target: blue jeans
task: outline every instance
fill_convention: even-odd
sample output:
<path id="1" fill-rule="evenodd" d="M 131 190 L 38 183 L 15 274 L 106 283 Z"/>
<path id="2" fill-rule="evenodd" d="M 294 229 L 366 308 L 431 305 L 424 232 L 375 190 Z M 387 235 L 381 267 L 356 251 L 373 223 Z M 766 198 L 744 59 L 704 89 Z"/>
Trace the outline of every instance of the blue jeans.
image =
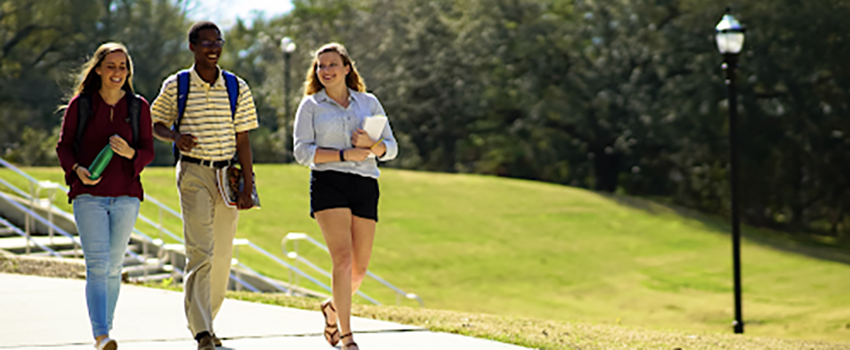
<path id="1" fill-rule="evenodd" d="M 114 197 L 97 197 L 86 194 L 75 197 L 73 201 L 74 214 L 85 258 L 86 268 L 86 297 L 91 325 L 94 337 L 108 334 L 112 327 L 112 321 L 119 293 L 122 266 L 129 239 L 139 212 L 140 202 L 138 198 L 126 196 Z"/>

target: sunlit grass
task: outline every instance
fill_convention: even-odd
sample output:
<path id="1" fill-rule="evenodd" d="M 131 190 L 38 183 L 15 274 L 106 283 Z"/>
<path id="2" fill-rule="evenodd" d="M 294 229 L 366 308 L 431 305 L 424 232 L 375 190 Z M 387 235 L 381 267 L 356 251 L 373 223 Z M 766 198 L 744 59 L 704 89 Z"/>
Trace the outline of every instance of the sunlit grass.
<path id="1" fill-rule="evenodd" d="M 638 199 L 606 195 L 559 185 L 483 176 L 385 170 L 381 178 L 380 221 L 370 270 L 406 291 L 420 295 L 428 308 L 601 325 L 674 329 L 686 332 L 730 332 L 732 319 L 731 250 L 726 221 Z M 844 264 L 787 252 L 745 238 L 742 246 L 745 320 L 747 335 L 754 335 L 850 341 L 850 268 Z M 287 232 L 303 232 L 321 241 L 321 233 L 309 214 L 308 169 L 293 165 L 257 165 L 256 172 L 263 209 L 241 212 L 238 237 L 247 238 L 283 259 L 280 242 Z M 146 193 L 178 209 L 173 168 L 147 168 L 142 175 Z M 262 256 L 242 249 L 239 259 L 263 273 L 288 282 L 288 271 Z M 391 291 L 369 281 L 362 290 L 388 304 L 396 303 Z M 300 253 L 327 269 L 330 264 L 325 253 L 300 243 Z M 61 180 L 60 170 L 53 168 L 26 169 L 39 179 Z M 167 218 L 164 226 L 180 236 L 183 229 L 175 218 Z M 155 220 L 158 211 L 144 203 L 142 213 Z M 747 237 L 766 237 L 764 232 L 746 228 Z M 155 237 L 156 230 L 140 224 L 139 228 Z M 317 288 L 302 280 L 302 286 Z"/>

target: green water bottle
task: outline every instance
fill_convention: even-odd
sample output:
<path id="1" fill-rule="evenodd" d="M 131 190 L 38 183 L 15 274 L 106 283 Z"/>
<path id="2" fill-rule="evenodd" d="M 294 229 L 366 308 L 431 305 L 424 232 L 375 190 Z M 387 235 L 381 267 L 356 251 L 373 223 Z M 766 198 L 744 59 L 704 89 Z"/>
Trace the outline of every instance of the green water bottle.
<path id="1" fill-rule="evenodd" d="M 108 143 L 99 153 L 89 168 L 91 174 L 90 179 L 95 180 L 99 178 L 104 170 L 111 160 L 113 156 L 114 152 Z"/>

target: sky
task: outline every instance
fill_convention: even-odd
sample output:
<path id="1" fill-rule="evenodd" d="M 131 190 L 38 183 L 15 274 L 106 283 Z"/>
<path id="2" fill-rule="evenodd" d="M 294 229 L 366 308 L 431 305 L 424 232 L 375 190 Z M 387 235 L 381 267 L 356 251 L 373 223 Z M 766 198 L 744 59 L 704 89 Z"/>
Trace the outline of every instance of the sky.
<path id="1" fill-rule="evenodd" d="M 211 20 L 223 28 L 227 28 L 236 23 L 236 19 L 239 18 L 246 20 L 253 17 L 253 11 L 262 11 L 265 18 L 269 18 L 289 12 L 292 8 L 291 1 L 287 0 L 191 0 L 189 10 L 190 8 L 189 16 L 194 20 Z"/>

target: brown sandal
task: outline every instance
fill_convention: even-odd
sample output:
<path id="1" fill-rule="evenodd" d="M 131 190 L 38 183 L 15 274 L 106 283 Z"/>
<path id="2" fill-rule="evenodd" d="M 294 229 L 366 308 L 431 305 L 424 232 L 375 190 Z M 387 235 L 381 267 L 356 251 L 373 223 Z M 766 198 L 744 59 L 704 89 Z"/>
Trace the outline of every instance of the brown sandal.
<path id="1" fill-rule="evenodd" d="M 331 346 L 335 346 L 340 341 L 341 337 L 339 337 L 339 328 L 337 323 L 330 324 L 328 314 L 326 310 L 329 308 L 336 314 L 336 311 L 332 303 L 332 299 L 329 299 L 321 303 L 321 310 L 324 316 L 325 322 L 324 336 L 326 340 Z"/>
<path id="2" fill-rule="evenodd" d="M 359 346 L 352 340 L 351 342 L 347 343 L 343 343 L 341 350 L 348 350 L 352 347 L 356 347 L 359 350 Z M 340 339 L 341 340 L 347 337 L 352 337 L 352 332 L 349 333 L 341 336 Z"/>

